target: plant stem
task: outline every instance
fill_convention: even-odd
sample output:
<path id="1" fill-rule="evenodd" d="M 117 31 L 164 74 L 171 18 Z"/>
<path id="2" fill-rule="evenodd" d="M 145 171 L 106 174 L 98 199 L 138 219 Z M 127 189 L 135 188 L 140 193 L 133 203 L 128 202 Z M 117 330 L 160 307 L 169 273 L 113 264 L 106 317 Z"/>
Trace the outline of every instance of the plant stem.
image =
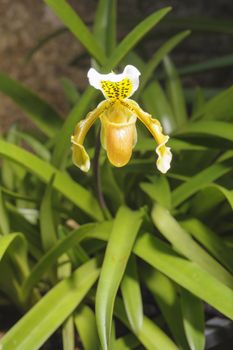
<path id="1" fill-rule="evenodd" d="M 102 190 L 101 176 L 100 165 L 100 152 L 101 148 L 100 135 L 101 127 L 98 128 L 98 129 L 96 141 L 94 158 L 93 161 L 93 172 L 96 186 L 97 198 L 104 215 L 105 218 L 107 219 L 111 219 L 111 215 L 107 207 Z"/>

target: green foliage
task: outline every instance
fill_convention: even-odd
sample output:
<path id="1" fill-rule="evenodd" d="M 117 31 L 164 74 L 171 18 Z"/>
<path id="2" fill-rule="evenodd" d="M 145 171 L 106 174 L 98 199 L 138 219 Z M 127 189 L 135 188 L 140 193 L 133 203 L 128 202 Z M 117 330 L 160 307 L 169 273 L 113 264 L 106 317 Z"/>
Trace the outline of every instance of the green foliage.
<path id="1" fill-rule="evenodd" d="M 146 62 L 133 49 L 166 15 L 171 9 L 165 8 L 153 13 L 136 26 L 117 44 L 117 1 L 99 0 L 92 32 L 66 0 L 44 0 L 86 49 L 93 65 L 105 72 L 124 64 L 134 64 L 141 69 L 141 87 L 136 95 L 147 111 L 159 119 L 170 136 L 169 144 L 173 154 L 172 169 L 165 175 L 158 175 L 155 167 L 154 142 L 142 129 L 138 129 L 139 139 L 132 159 L 126 167 L 118 169 L 106 162 L 103 153 L 98 154 L 92 136 L 87 146 L 89 153 L 94 155 L 100 176 L 97 180 L 97 170 L 85 175 L 71 165 L 70 137 L 75 126 L 97 102 L 98 92 L 88 86 L 84 92 L 79 92 L 71 80 L 61 77 L 66 98 L 72 107 L 64 122 L 54 108 L 20 83 L 0 73 L 0 90 L 17 104 L 42 133 L 29 134 L 14 127 L 0 141 L 1 171 L 0 186 L 0 283 L 1 303 L 9 303 L 21 313 L 20 318 L 0 341 L 0 348 L 4 350 L 37 350 L 46 343 L 46 349 L 53 349 L 50 337 L 60 337 L 63 350 L 75 350 L 77 334 L 84 350 L 123 350 L 140 348 L 152 350 L 203 350 L 205 345 L 205 323 L 206 303 L 227 318 L 233 318 L 233 300 L 232 219 L 233 200 L 232 161 L 233 127 L 232 86 L 206 101 L 204 89 L 199 88 L 186 100 L 187 93 L 179 75 L 232 65 L 232 55 L 196 65 L 177 68 L 168 54 L 191 33 L 186 30 L 172 36 Z M 163 21 L 166 26 L 232 32 L 232 25 L 213 21 L 201 22 L 167 19 Z M 40 42 L 29 55 L 37 51 L 49 40 L 65 32 L 62 28 Z"/>

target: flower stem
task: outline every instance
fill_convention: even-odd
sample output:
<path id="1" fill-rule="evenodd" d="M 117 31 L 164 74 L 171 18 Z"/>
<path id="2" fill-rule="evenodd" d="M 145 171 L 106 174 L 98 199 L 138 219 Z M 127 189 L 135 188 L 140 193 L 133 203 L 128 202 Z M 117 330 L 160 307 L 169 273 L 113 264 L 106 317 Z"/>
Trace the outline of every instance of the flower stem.
<path id="1" fill-rule="evenodd" d="M 98 201 L 103 212 L 105 218 L 107 219 L 111 219 L 111 215 L 107 207 L 102 190 L 101 174 L 100 167 L 100 152 L 101 148 L 100 135 L 101 127 L 99 127 L 96 140 L 95 152 L 93 162 L 93 170 L 96 187 L 97 197 Z"/>

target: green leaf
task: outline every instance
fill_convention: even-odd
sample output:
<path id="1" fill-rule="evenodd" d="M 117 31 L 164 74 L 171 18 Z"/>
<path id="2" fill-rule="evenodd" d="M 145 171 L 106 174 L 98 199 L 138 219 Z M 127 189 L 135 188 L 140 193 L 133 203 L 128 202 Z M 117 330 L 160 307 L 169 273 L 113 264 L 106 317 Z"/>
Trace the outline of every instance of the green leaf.
<path id="1" fill-rule="evenodd" d="M 40 208 L 40 227 L 42 246 L 44 250 L 45 251 L 49 250 L 52 246 L 53 247 L 57 240 L 57 235 L 55 227 L 54 216 L 52 208 L 52 189 L 55 177 L 55 173 L 51 178 L 47 186 L 43 197 L 42 200 Z"/>
<path id="2" fill-rule="evenodd" d="M 191 350 L 204 350 L 205 344 L 205 333 L 204 335 L 205 328 L 204 311 L 203 302 L 198 298 L 193 295 L 193 294 L 182 288 L 180 290 L 180 295 L 181 305 L 183 316 L 184 326 L 187 339 Z"/>
<path id="3" fill-rule="evenodd" d="M 211 305 L 229 318 L 233 318 L 233 311 L 232 307 L 233 303 L 233 294 L 231 289 L 223 284 L 200 266 L 194 262 L 186 260 L 186 259 L 175 252 L 170 246 L 154 236 L 148 233 L 145 233 L 138 238 L 134 247 L 134 253 L 153 267 L 166 275 L 174 281 Z"/>
<path id="4" fill-rule="evenodd" d="M 44 182 L 48 183 L 52 175 L 56 173 L 56 176 L 53 187 L 60 192 L 72 202 L 93 218 L 100 220 L 103 218 L 102 213 L 95 198 L 85 189 L 80 185 L 72 180 L 68 175 L 57 170 L 52 166 L 29 152 L 21 148 L 14 145 L 8 143 L 0 139 L 0 154 L 24 166 L 28 170 L 33 173 L 40 178 Z"/>
<path id="5" fill-rule="evenodd" d="M 46 102 L 36 95 L 22 84 L 12 79 L 5 74 L 0 72 L 0 91 L 11 98 L 26 114 L 40 130 L 50 137 L 54 136 L 61 126 L 61 118 L 59 114 Z"/>
<path id="6" fill-rule="evenodd" d="M 114 172 L 112 167 L 108 160 L 106 160 L 103 165 L 101 169 L 101 172 L 102 186 L 104 194 L 110 199 L 111 207 L 116 212 L 118 208 L 122 205 L 124 205 L 125 200 L 124 198 L 124 194 L 122 189 L 119 185 L 116 180 L 116 176 L 114 176 Z"/>
<path id="7" fill-rule="evenodd" d="M 77 244 L 75 244 L 72 249 L 70 249 L 67 253 L 68 256 L 72 264 L 73 269 L 74 267 L 77 268 L 81 264 L 87 262 L 89 259 L 89 257 L 85 250 L 83 249 L 81 245 Z M 70 233 L 68 232 L 67 231 L 64 226 L 59 225 L 58 228 L 58 235 L 59 239 L 67 237 Z"/>
<path id="8" fill-rule="evenodd" d="M 63 77 L 62 79 L 61 77 L 61 82 L 64 92 L 65 95 L 68 101 L 71 105 L 71 106 L 75 105 L 78 101 L 80 97 L 80 94 L 77 89 L 74 83 L 69 78 L 65 77 Z"/>
<path id="9" fill-rule="evenodd" d="M 65 0 L 43 0 L 53 11 L 68 28 L 77 38 L 87 50 L 95 59 L 101 63 L 105 60 L 105 56 L 103 51 L 96 41 L 93 35 L 92 35 L 87 27 L 79 16 Z"/>
<path id="10" fill-rule="evenodd" d="M 11 224 L 12 228 L 12 230 L 16 231 L 20 226 L 20 228 L 24 235 L 27 241 L 29 248 L 30 253 L 37 261 L 41 256 L 42 255 L 41 244 L 40 239 L 38 235 L 37 229 L 31 224 L 18 212 L 17 208 L 12 205 L 8 203 L 7 207 Z"/>
<path id="11" fill-rule="evenodd" d="M 74 319 L 78 334 L 81 339 L 82 345 L 83 345 L 85 350 L 99 350 L 100 345 L 97 330 L 96 324 L 95 315 L 91 308 L 89 306 L 85 305 L 80 305 L 75 313 Z"/>
<path id="12" fill-rule="evenodd" d="M 216 163 L 201 171 L 196 175 L 195 175 L 189 180 L 185 183 L 180 185 L 173 190 L 172 195 L 172 204 L 174 208 L 181 204 L 184 201 L 201 189 L 212 182 L 216 180 L 225 174 L 226 174 L 232 169 L 232 165 L 228 162 L 224 162 L 220 163 Z"/>
<path id="13" fill-rule="evenodd" d="M 184 150 L 187 151 L 200 151 L 207 150 L 207 147 L 205 146 L 200 145 L 196 145 L 186 141 L 173 138 L 168 140 L 168 144 L 170 148 L 171 146 L 172 151 L 175 152 L 179 153 L 179 152 Z M 155 146 L 155 142 L 152 138 L 146 137 L 140 140 L 139 138 L 138 142 L 135 147 L 135 151 L 154 151 Z M 169 172 L 168 175 L 170 174 Z"/>
<path id="14" fill-rule="evenodd" d="M 181 221 L 181 225 L 197 240 L 217 259 L 228 269 L 233 273 L 233 260 L 232 251 L 224 242 L 221 238 L 205 225 L 200 221 L 196 219 L 187 219 L 189 220 Z"/>
<path id="15" fill-rule="evenodd" d="M 190 34 L 190 30 L 186 30 L 179 33 L 172 37 L 163 44 L 156 52 L 145 66 L 142 73 L 142 77 L 140 83 L 139 91 L 141 92 L 144 88 L 147 83 L 151 78 L 151 76 L 153 76 L 154 71 L 160 63 L 165 56 L 171 51 L 182 41 Z"/>
<path id="16" fill-rule="evenodd" d="M 200 246 L 192 238 L 179 224 L 170 214 L 167 210 L 162 207 L 158 205 L 155 205 L 152 211 L 152 220 L 163 236 L 164 235 L 167 238 L 179 253 L 180 252 L 189 259 L 194 262 L 195 262 L 211 274 L 217 279 L 228 286 L 228 287 L 233 288 L 233 278 L 231 274 L 226 270 L 214 259 Z"/>
<path id="17" fill-rule="evenodd" d="M 149 113 L 157 118 L 161 121 L 164 131 L 169 134 L 177 128 L 177 122 L 175 118 L 169 102 L 166 95 L 158 81 L 154 80 L 146 87 L 142 94 L 142 99 L 144 106 L 145 104 L 146 109 Z"/>
<path id="18" fill-rule="evenodd" d="M 62 338 L 63 350 L 75 350 L 75 344 L 74 323 L 73 316 L 72 314 L 67 317 L 67 318 L 62 325 Z M 55 270 L 57 273 L 57 277 L 55 274 L 49 278 L 54 277 L 56 276 L 58 280 L 63 280 L 71 276 L 72 268 L 72 267 L 71 263 L 67 254 L 64 254 L 59 257 L 58 262 L 57 271 Z"/>
<path id="19" fill-rule="evenodd" d="M 142 326 L 136 336 L 145 347 L 146 349 L 151 350 L 158 350 L 162 349 L 171 350 L 178 350 L 177 346 L 173 342 L 157 324 L 145 316 L 144 315 Z M 130 328 L 127 319 L 122 301 L 117 297 L 114 313 L 126 327 Z"/>
<path id="20" fill-rule="evenodd" d="M 166 57 L 163 59 L 164 63 L 164 67 L 166 72 L 167 78 L 166 82 L 167 86 L 168 95 L 170 98 L 172 104 L 173 110 L 177 123 L 179 127 L 185 124 L 187 120 L 187 114 L 184 96 L 182 85 L 175 67 L 169 57 Z"/>
<path id="21" fill-rule="evenodd" d="M 150 178 L 152 183 L 144 182 L 139 184 L 141 188 L 153 201 L 157 202 L 166 208 L 169 209 L 171 208 L 171 194 L 169 184 L 167 179 L 163 176 L 155 176 Z"/>
<path id="22" fill-rule="evenodd" d="M 205 72 L 209 70 L 213 70 L 219 68 L 224 68 L 233 65 L 233 54 L 228 54 L 230 55 L 226 55 L 215 58 L 210 59 L 206 61 L 199 63 L 187 65 L 182 68 L 179 68 L 178 71 L 179 75 L 185 75 L 190 74 L 199 73 L 204 71 Z"/>
<path id="23" fill-rule="evenodd" d="M 162 349 L 173 350 L 178 350 L 178 348 L 175 344 L 166 334 L 161 328 L 156 325 L 153 321 L 146 317 L 144 317 L 143 322 L 142 329 L 138 337 L 148 350 L 158 350 Z"/>
<path id="24" fill-rule="evenodd" d="M 134 255 L 131 255 L 128 262 L 124 276 L 121 283 L 121 291 L 124 304 L 128 319 L 132 328 L 137 335 L 142 325 L 143 319 L 143 308 L 142 297 L 140 288 L 140 284 L 138 274 L 136 260 Z"/>
<path id="25" fill-rule="evenodd" d="M 66 237 L 60 240 L 46 253 L 42 257 L 38 262 L 32 269 L 30 274 L 23 284 L 22 289 L 24 294 L 26 295 L 30 294 L 33 287 L 39 282 L 41 278 L 63 253 L 67 252 L 71 248 L 85 239 L 95 238 L 103 240 L 107 240 L 112 227 L 112 223 L 108 222 L 104 222 L 100 224 L 90 224 L 82 225 L 79 229 L 75 230 Z"/>
<path id="26" fill-rule="evenodd" d="M 143 279 L 147 287 L 154 297 L 166 321 L 177 344 L 184 350 L 189 350 L 184 331 L 183 323 L 180 304 L 180 300 L 177 294 L 176 288 L 173 282 L 167 277 L 163 274 L 158 271 L 147 266 L 144 266 L 142 270 Z"/>
<path id="27" fill-rule="evenodd" d="M 15 276 L 13 277 L 17 277 L 18 281 L 22 282 L 28 275 L 29 273 L 29 269 L 27 257 L 27 244 L 23 234 L 22 234 L 18 232 L 16 233 L 11 233 L 5 236 L 1 237 L 0 238 L 1 245 L 0 246 L 1 247 L 0 254 L 0 259 L 2 259 L 3 258 L 5 253 L 9 254 L 11 258 L 11 262 L 15 265 Z"/>
<path id="28" fill-rule="evenodd" d="M 194 116 L 194 118 L 200 118 L 200 117 L 205 120 L 217 120 L 232 121 L 233 116 L 232 105 L 233 90 L 233 86 L 231 86 L 231 87 L 225 90 L 211 99 L 206 102 L 203 106 L 204 107 L 200 108 Z"/>
<path id="29" fill-rule="evenodd" d="M 4 234 L 5 235 L 9 233 L 10 231 L 10 224 L 8 216 L 6 207 L 5 200 L 2 189 L 0 187 L 0 233 Z"/>
<path id="30" fill-rule="evenodd" d="M 18 139 L 21 140 L 25 141 L 39 157 L 47 161 L 50 161 L 51 156 L 49 151 L 45 146 L 44 144 L 43 144 L 34 137 L 28 134 L 23 132 L 15 131 L 15 134 Z"/>
<path id="31" fill-rule="evenodd" d="M 183 130 L 178 133 L 176 133 L 176 136 L 183 136 L 187 137 L 192 136 L 192 137 L 202 135 L 218 137 L 224 139 L 231 141 L 233 141 L 233 124 L 220 121 L 198 121 L 200 122 L 190 123 Z"/>
<path id="32" fill-rule="evenodd" d="M 83 265 L 74 272 L 70 278 L 66 279 L 59 283 L 47 294 L 23 317 L 18 321 L 4 337 L 0 340 L 0 344 L 4 350 L 37 350 L 74 310 L 82 300 L 98 278 L 99 272 L 96 259 L 92 259 L 92 260 Z"/>
<path id="33" fill-rule="evenodd" d="M 205 98 L 203 89 L 199 88 L 201 87 L 196 87 L 194 91 L 193 103 L 192 107 L 192 111 L 191 118 L 194 117 L 198 110 L 204 106 L 205 102 Z"/>
<path id="34" fill-rule="evenodd" d="M 116 44 L 116 0 L 99 0 L 95 18 L 93 33 L 97 41 L 101 46 L 107 55 L 111 54 L 115 48 Z"/>
<path id="35" fill-rule="evenodd" d="M 65 321 L 62 327 L 63 348 L 63 350 L 75 350 L 75 343 L 74 332 L 74 328 L 73 315 L 70 315 Z"/>
<path id="36" fill-rule="evenodd" d="M 208 186 L 207 184 L 207 189 L 208 187 L 214 189 L 220 193 L 221 193 L 222 196 L 226 199 L 229 204 L 232 210 L 233 208 L 233 190 L 229 190 L 226 188 L 217 184 L 211 184 Z"/>
<path id="37" fill-rule="evenodd" d="M 27 257 L 27 246 L 25 238 L 22 233 L 11 233 L 4 236 L 0 236 L 0 290 L 4 292 L 11 301 L 11 302 L 17 306 L 19 310 L 24 310 L 26 305 L 22 297 L 21 290 L 21 285 L 23 281 L 27 276 L 29 272 L 29 269 Z"/>
<path id="38" fill-rule="evenodd" d="M 104 64 L 104 68 L 107 70 L 114 68 L 126 55 L 146 34 L 148 32 L 172 9 L 169 7 L 167 7 L 157 11 L 149 16 L 135 27 L 118 45 L 108 60 L 106 60 Z"/>
<path id="39" fill-rule="evenodd" d="M 177 17 L 170 17 L 164 21 L 164 25 L 166 26 L 166 30 L 168 30 L 168 27 L 174 28 L 178 28 L 180 29 L 185 28 L 185 30 L 188 26 L 192 31 L 211 32 L 230 34 L 233 34 L 233 28 L 232 21 L 223 20 L 219 19 L 205 18 L 199 16 L 179 17 L 175 16 Z"/>
<path id="40" fill-rule="evenodd" d="M 115 343 L 115 346 L 113 350 L 131 350 L 137 348 L 138 348 L 139 342 L 135 336 L 133 334 L 129 333 L 123 337 L 118 338 Z"/>
<path id="41" fill-rule="evenodd" d="M 26 242 L 24 237 L 23 234 L 19 233 L 12 233 L 5 236 L 0 237 L 0 260 L 2 259 L 4 255 L 8 250 L 8 249 L 12 247 L 14 249 L 15 249 L 14 245 L 15 245 L 18 247 L 19 244 L 22 248 L 22 251 L 25 256 L 26 252 L 25 254 L 26 246 Z"/>
<path id="42" fill-rule="evenodd" d="M 96 312 L 97 326 L 101 344 L 104 350 L 107 350 L 110 338 L 113 308 L 116 294 L 124 273 L 134 242 L 142 221 L 142 214 L 140 211 L 134 212 L 126 207 L 121 207 L 118 212 L 114 221 L 113 228 L 109 238 L 101 272 L 97 288 L 96 299 Z"/>

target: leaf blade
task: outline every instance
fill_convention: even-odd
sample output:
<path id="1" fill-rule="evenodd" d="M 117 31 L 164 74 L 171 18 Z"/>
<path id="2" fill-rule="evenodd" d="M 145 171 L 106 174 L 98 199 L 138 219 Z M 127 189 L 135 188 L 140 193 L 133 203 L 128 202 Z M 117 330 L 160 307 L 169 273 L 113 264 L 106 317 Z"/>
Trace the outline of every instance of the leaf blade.
<path id="1" fill-rule="evenodd" d="M 96 200 L 89 192 L 77 183 L 72 180 L 68 175 L 59 171 L 49 164 L 36 156 L 25 150 L 24 150 L 17 146 L 6 142 L 0 139 L 0 154 L 22 165 L 31 172 L 37 176 L 44 182 L 48 183 L 51 177 L 55 172 L 56 176 L 54 183 L 54 188 L 60 192 L 72 202 L 83 210 L 89 215 L 98 220 L 100 220 L 103 218 L 102 213 Z"/>
<path id="2" fill-rule="evenodd" d="M 148 263 L 148 264 L 162 272 L 177 283 L 208 303 L 225 315 L 233 320 L 233 309 L 232 311 L 233 297 L 232 290 L 223 284 L 218 280 L 200 267 L 195 263 L 187 260 L 179 255 L 170 247 L 159 239 L 149 233 L 145 233 L 137 239 L 134 249 L 135 254 Z"/>
<path id="3" fill-rule="evenodd" d="M 75 271 L 69 279 L 64 280 L 58 284 L 45 296 L 19 321 L 16 324 L 1 340 L 0 343 L 5 350 L 35 350 L 39 348 L 77 306 L 95 282 L 98 276 L 99 272 L 96 259 L 93 259 Z"/>
<path id="4" fill-rule="evenodd" d="M 61 118 L 57 111 L 45 101 L 43 100 L 30 90 L 26 87 L 20 83 L 12 79 L 5 74 L 0 72 L 0 91 L 11 98 L 17 105 L 19 105 L 26 114 L 40 130 L 44 132 L 47 136 L 52 137 L 55 135 L 56 131 L 58 131 L 61 125 Z"/>
<path id="5" fill-rule="evenodd" d="M 44 1 L 62 21 L 77 38 L 87 50 L 94 58 L 101 63 L 105 60 L 105 55 L 101 48 L 97 43 L 94 37 L 88 29 L 87 27 L 79 16 L 65 0 L 58 0 L 60 1 L 52 0 L 44 0 Z"/>
<path id="6" fill-rule="evenodd" d="M 204 313 L 203 302 L 192 294 L 183 288 L 180 290 L 181 294 L 181 307 L 183 315 L 184 325 L 186 336 L 191 349 L 192 350 L 204 350 L 205 344 L 205 340 L 204 329 L 205 331 Z M 192 308 L 189 307 L 192 306 Z"/>
<path id="7" fill-rule="evenodd" d="M 101 344 L 104 350 L 107 350 L 110 338 L 112 317 L 114 303 L 117 291 L 124 273 L 126 266 L 129 257 L 138 231 L 141 224 L 141 212 L 134 212 L 126 207 L 121 207 L 118 212 L 114 222 L 113 228 L 109 238 L 101 272 L 97 288 L 96 299 L 96 314 L 97 326 Z"/>
<path id="8" fill-rule="evenodd" d="M 123 58 L 137 43 L 140 39 L 160 21 L 171 9 L 172 8 L 168 7 L 155 12 L 149 16 L 135 27 L 118 45 L 110 57 L 104 64 L 104 68 L 108 70 L 114 68 Z"/>
<path id="9" fill-rule="evenodd" d="M 140 288 L 139 279 L 136 262 L 135 256 L 133 254 L 129 259 L 126 269 L 126 271 L 121 283 L 121 291 L 124 304 L 125 308 L 131 327 L 137 335 L 140 330 L 142 326 L 143 320 L 143 308 L 142 297 Z"/>

